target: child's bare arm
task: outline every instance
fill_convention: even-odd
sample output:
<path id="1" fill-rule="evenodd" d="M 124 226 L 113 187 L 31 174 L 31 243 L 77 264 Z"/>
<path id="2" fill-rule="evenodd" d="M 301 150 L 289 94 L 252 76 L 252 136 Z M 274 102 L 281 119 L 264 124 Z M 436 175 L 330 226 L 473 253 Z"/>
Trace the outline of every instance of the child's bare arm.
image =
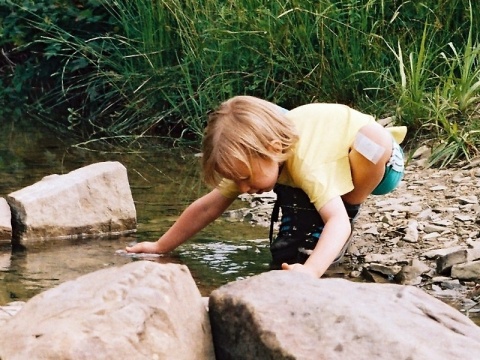
<path id="1" fill-rule="evenodd" d="M 235 200 L 224 197 L 216 188 L 209 193 L 198 199 L 188 206 L 183 212 L 171 228 L 155 242 L 144 242 L 137 244 L 132 247 L 126 247 L 126 252 L 141 253 L 163 253 L 171 251 L 183 243 L 220 216 L 232 203 Z"/>
<path id="2" fill-rule="evenodd" d="M 336 197 L 321 208 L 320 213 L 325 225 L 317 244 L 313 252 L 306 261 L 304 265 L 298 264 L 287 265 L 283 263 L 282 268 L 286 270 L 292 270 L 306 272 L 311 274 L 316 277 L 321 277 L 335 259 L 348 239 L 351 232 L 351 227 L 347 213 L 340 197 Z"/>

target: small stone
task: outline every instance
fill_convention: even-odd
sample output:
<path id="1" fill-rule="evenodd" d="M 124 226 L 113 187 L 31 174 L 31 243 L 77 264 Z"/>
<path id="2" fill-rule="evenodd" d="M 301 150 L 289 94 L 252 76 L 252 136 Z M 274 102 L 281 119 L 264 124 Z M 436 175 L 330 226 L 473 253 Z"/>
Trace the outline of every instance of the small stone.
<path id="1" fill-rule="evenodd" d="M 440 185 L 435 185 L 437 186 L 430 187 L 429 190 L 434 191 L 440 191 L 448 189 L 446 186 Z"/>
<path id="2" fill-rule="evenodd" d="M 461 174 L 457 175 L 452 179 L 452 182 L 459 184 L 460 183 L 465 182 L 471 178 L 467 177 L 466 177 Z"/>
<path id="3" fill-rule="evenodd" d="M 401 266 L 397 265 L 388 266 L 381 264 L 376 263 L 372 263 L 367 266 L 368 270 L 377 272 L 382 274 L 386 276 L 394 276 L 400 272 L 402 268 Z"/>
<path id="4" fill-rule="evenodd" d="M 436 262 L 437 266 L 437 271 L 439 274 L 443 274 L 447 273 L 451 269 L 453 265 L 464 263 L 468 260 L 468 253 L 466 249 L 463 249 L 458 251 L 452 252 L 438 258 Z"/>
<path id="5" fill-rule="evenodd" d="M 361 271 L 355 270 L 353 272 L 352 270 L 349 274 L 349 277 L 352 278 L 359 278 L 361 275 Z"/>
<path id="6" fill-rule="evenodd" d="M 467 222 L 476 220 L 472 216 L 459 214 L 460 215 L 455 215 L 455 219 L 459 220 L 463 222 Z"/>
<path id="7" fill-rule="evenodd" d="M 418 242 L 419 235 L 418 232 L 418 222 L 415 220 L 410 220 L 407 227 L 405 236 L 404 236 L 403 240 L 409 242 L 413 243 L 414 242 Z"/>
<path id="8" fill-rule="evenodd" d="M 431 232 L 433 233 L 428 233 L 422 237 L 422 240 L 426 241 L 434 239 L 439 237 L 441 235 L 437 232 Z"/>
<path id="9" fill-rule="evenodd" d="M 448 228 L 431 223 L 428 223 L 424 225 L 423 231 L 426 233 L 432 233 L 434 232 L 441 233 L 445 231 L 448 231 Z"/>
<path id="10" fill-rule="evenodd" d="M 431 149 L 425 145 L 422 146 L 416 149 L 412 156 L 413 159 L 417 159 L 421 158 L 424 159 L 428 159 L 431 153 Z"/>
<path id="11" fill-rule="evenodd" d="M 480 261 L 473 261 L 465 263 L 453 265 L 451 269 L 451 273 L 452 277 L 462 280 L 480 280 Z"/>
<path id="12" fill-rule="evenodd" d="M 471 196 L 467 196 L 459 197 L 458 200 L 461 205 L 470 204 L 478 204 L 479 202 L 477 197 L 473 195 Z"/>

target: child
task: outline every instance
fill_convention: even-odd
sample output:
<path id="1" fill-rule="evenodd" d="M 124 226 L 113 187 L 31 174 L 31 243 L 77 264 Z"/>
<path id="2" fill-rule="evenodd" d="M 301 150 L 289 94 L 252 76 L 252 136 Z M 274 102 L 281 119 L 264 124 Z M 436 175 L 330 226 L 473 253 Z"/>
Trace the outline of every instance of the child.
<path id="1" fill-rule="evenodd" d="M 403 140 L 407 129 L 403 127 L 383 128 L 373 118 L 340 104 L 309 104 L 287 111 L 270 102 L 250 96 L 237 96 L 225 102 L 210 115 L 203 142 L 202 164 L 206 183 L 216 187 L 186 208 L 174 225 L 156 242 L 144 242 L 125 248 L 129 252 L 164 253 L 174 249 L 220 216 L 241 193 L 261 193 L 275 188 L 278 198 L 274 213 L 282 208 L 282 220 L 277 238 L 271 241 L 272 265 L 287 270 L 302 271 L 320 278 L 330 265 L 341 258 L 351 238 L 352 224 L 361 203 L 371 194 L 384 194 L 393 190 L 403 177 L 403 154 L 398 144 Z"/>

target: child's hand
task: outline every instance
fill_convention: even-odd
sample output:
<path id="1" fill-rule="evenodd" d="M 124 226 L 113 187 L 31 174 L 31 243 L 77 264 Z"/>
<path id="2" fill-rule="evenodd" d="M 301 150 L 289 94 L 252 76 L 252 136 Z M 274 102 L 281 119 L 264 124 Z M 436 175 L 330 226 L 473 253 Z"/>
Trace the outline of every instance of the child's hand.
<path id="1" fill-rule="evenodd" d="M 140 242 L 142 243 L 138 243 L 133 246 L 126 246 L 125 250 L 130 253 L 160 253 L 157 242 Z"/>
<path id="2" fill-rule="evenodd" d="M 301 272 L 308 274 L 316 278 L 318 277 L 316 273 L 311 269 L 302 264 L 298 263 L 291 264 L 283 263 L 282 264 L 282 270 L 290 270 L 294 271 Z"/>

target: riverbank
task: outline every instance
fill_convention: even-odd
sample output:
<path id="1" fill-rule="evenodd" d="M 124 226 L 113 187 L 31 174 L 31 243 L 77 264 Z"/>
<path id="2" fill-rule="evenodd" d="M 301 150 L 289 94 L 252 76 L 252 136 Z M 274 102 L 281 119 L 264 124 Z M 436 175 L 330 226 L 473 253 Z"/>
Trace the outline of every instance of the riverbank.
<path id="1" fill-rule="evenodd" d="M 325 277 L 346 277 L 359 281 L 400 283 L 417 286 L 433 296 L 455 307 L 480 324 L 480 286 L 477 280 L 463 280 L 453 277 L 447 272 L 439 274 L 437 260 L 440 255 L 446 255 L 458 249 L 480 249 L 480 207 L 478 198 L 480 194 L 480 159 L 475 159 L 468 163 L 460 163 L 456 168 L 442 169 L 433 169 L 425 166 L 427 155 L 418 151 L 407 165 L 404 179 L 398 188 L 393 192 L 384 196 L 371 196 L 363 205 L 355 225 L 354 240 L 344 258 L 342 265 L 328 269 Z M 273 201 L 271 194 L 245 198 L 257 205 L 247 209 L 244 217 L 255 223 L 266 226 Z M 235 210 L 235 217 L 239 217 L 239 210 Z"/>

